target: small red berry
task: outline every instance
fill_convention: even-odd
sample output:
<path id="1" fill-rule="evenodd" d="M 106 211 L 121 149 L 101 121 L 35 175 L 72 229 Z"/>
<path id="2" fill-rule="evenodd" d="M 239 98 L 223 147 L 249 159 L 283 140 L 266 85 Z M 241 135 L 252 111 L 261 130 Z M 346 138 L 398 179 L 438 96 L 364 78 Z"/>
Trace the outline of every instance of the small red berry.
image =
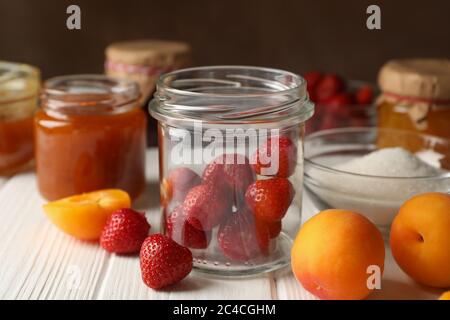
<path id="1" fill-rule="evenodd" d="M 280 221 L 285 215 L 293 199 L 295 192 L 293 187 L 289 180 L 285 178 L 272 178 L 274 179 L 258 180 L 248 187 L 246 194 L 246 200 L 248 205 L 253 211 L 257 219 L 260 219 L 271 222 Z"/>
<path id="2" fill-rule="evenodd" d="M 180 245 L 168 237 L 160 234 L 153 234 L 146 238 L 141 248 L 140 255 L 140 264 L 142 279 L 146 285 L 154 289 L 159 289 L 177 283 L 187 276 L 192 271 L 193 259 L 191 251 L 187 248 Z"/>
<path id="3" fill-rule="evenodd" d="M 211 184 L 219 188 L 232 195 L 235 205 L 238 206 L 243 200 L 245 191 L 250 184 L 254 182 L 255 178 L 255 174 L 250 166 L 248 158 L 243 155 L 234 153 L 236 154 L 224 154 L 216 158 L 214 161 L 207 165 L 203 173 L 203 184 Z"/>
<path id="4" fill-rule="evenodd" d="M 140 213 L 128 208 L 125 208 L 114 211 L 108 219 L 105 225 L 100 238 L 100 245 L 107 251 L 121 254 L 134 253 L 139 251 L 144 240 L 147 237 L 150 226 L 146 219 L 144 214 Z"/>
<path id="5" fill-rule="evenodd" d="M 166 228 L 168 236 L 178 243 L 187 247 L 197 249 L 204 249 L 208 247 L 210 241 L 211 235 L 211 230 L 205 231 L 196 229 L 189 224 L 182 205 L 175 208 L 170 215 L 166 220 Z"/>
<path id="6" fill-rule="evenodd" d="M 321 73 L 316 71 L 312 71 L 305 74 L 304 75 L 304 79 L 306 80 L 307 86 L 307 90 L 311 101 L 316 102 L 317 99 L 316 94 L 316 88 L 322 77 Z"/>
<path id="7" fill-rule="evenodd" d="M 268 232 L 270 239 L 276 238 L 280 233 L 282 229 L 282 224 L 281 220 L 272 222 L 267 221 L 259 219 L 256 219 L 256 223 L 258 231 L 259 230 L 264 230 L 259 232 Z"/>
<path id="8" fill-rule="evenodd" d="M 324 102 L 339 93 L 343 91 L 345 87 L 344 81 L 338 75 L 332 74 L 328 74 L 323 76 L 317 85 L 315 91 L 318 102 Z"/>
<path id="9" fill-rule="evenodd" d="M 372 103 L 373 99 L 373 90 L 371 86 L 366 85 L 364 86 L 363 86 L 356 91 L 355 96 L 356 103 L 360 105 L 368 105 Z"/>
<path id="10" fill-rule="evenodd" d="M 184 167 L 177 167 L 179 168 L 172 169 L 169 173 L 167 179 L 163 179 L 160 190 L 161 198 L 161 202 L 163 206 L 167 205 L 171 201 L 182 202 L 189 191 L 193 187 L 201 184 L 201 179 L 199 175 L 192 170 L 188 168 Z"/>
<path id="11" fill-rule="evenodd" d="M 297 148 L 290 138 L 285 136 L 276 136 L 268 139 L 255 153 L 252 159 L 254 164 L 253 167 L 257 174 L 268 176 L 274 176 L 286 178 L 290 176 L 294 173 L 297 161 Z M 263 160 L 267 159 L 267 161 Z"/>
<path id="12" fill-rule="evenodd" d="M 232 207 L 232 201 L 230 201 L 230 196 L 227 191 L 219 188 L 212 184 L 202 184 L 191 189 L 187 195 L 183 204 L 183 206 L 188 223 L 195 228 L 204 231 L 210 230 L 219 224 L 220 224 L 227 214 L 231 213 Z"/>
<path id="13" fill-rule="evenodd" d="M 267 255 L 269 243 L 269 234 L 267 229 L 258 229 L 253 215 L 249 209 L 244 207 L 238 211 L 229 216 L 227 220 L 222 224 L 220 225 L 218 233 L 218 244 L 225 256 L 233 260 L 240 261 L 244 261 L 258 257 L 260 255 Z"/>

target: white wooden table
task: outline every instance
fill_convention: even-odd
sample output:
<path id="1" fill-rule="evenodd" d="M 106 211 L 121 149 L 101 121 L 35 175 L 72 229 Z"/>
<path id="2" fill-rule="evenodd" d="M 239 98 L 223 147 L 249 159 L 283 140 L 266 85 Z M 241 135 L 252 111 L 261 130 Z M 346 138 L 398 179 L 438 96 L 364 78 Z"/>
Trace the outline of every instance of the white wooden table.
<path id="1" fill-rule="evenodd" d="M 140 277 L 139 261 L 138 257 L 128 257 L 109 254 L 96 244 L 79 241 L 62 233 L 47 220 L 41 206 L 45 202 L 38 193 L 33 172 L 25 172 L 0 181 L 0 299 L 316 299 L 296 282 L 290 270 L 286 270 L 250 279 L 229 280 L 209 278 L 193 273 L 186 279 L 169 290 L 155 291 L 145 286 Z M 415 285 L 397 266 L 387 251 L 386 268 L 381 290 L 374 293 L 370 298 L 393 299 L 435 299 L 440 292 Z M 150 149 L 147 157 L 148 183 L 145 195 L 136 201 L 135 208 L 146 211 L 148 219 L 152 226 L 152 232 L 156 232 L 159 225 L 159 199 L 157 149 Z M 304 220 L 316 212 L 308 200 L 304 197 L 303 214 Z"/>

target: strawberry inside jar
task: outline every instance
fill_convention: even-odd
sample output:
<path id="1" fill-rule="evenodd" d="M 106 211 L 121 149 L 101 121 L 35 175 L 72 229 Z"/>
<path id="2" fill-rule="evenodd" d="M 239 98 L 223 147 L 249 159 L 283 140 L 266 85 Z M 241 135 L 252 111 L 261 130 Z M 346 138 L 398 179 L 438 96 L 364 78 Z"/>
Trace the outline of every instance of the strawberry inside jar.
<path id="1" fill-rule="evenodd" d="M 303 171 L 303 140 L 305 123 L 314 113 L 314 105 L 308 98 L 305 80 L 297 75 L 286 71 L 266 68 L 234 66 L 215 66 L 185 69 L 160 76 L 154 98 L 150 104 L 150 114 L 158 120 L 160 163 L 160 185 L 162 224 L 164 232 L 176 242 L 192 251 L 194 268 L 202 272 L 224 276 L 248 276 L 278 269 L 289 264 L 292 240 L 301 224 L 301 202 Z"/>

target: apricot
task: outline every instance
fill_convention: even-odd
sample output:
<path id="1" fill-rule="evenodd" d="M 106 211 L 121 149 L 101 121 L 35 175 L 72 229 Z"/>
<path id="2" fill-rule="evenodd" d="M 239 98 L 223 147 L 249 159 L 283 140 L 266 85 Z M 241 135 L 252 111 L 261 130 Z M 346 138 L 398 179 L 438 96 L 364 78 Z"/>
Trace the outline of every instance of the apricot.
<path id="1" fill-rule="evenodd" d="M 376 275 L 372 272 L 372 268 L 377 270 L 379 278 L 384 270 L 385 248 L 381 233 L 367 218 L 358 213 L 344 210 L 330 209 L 321 212 L 308 220 L 301 228 L 295 240 L 291 253 L 291 260 L 292 270 L 297 280 L 302 284 L 304 288 L 320 298 L 337 300 L 348 299 L 363 299 L 368 296 L 373 289 L 369 278 Z"/>
<path id="2" fill-rule="evenodd" d="M 447 291 L 443 293 L 442 294 L 439 298 L 439 300 L 450 300 L 450 291 Z"/>
<path id="3" fill-rule="evenodd" d="M 401 207 L 391 226 L 390 237 L 390 243 L 393 256 L 402 270 L 417 282 L 428 286 L 444 288 L 450 287 L 450 195 L 442 193 L 427 193 L 415 196 L 405 202 Z"/>
<path id="4" fill-rule="evenodd" d="M 116 189 L 107 189 L 73 196 L 47 203 L 43 207 L 46 214 L 53 223 L 53 224 L 66 233 L 82 240 L 97 240 L 100 236 L 106 221 L 113 211 L 123 208 L 129 208 L 131 204 L 130 196 L 124 191 Z"/>

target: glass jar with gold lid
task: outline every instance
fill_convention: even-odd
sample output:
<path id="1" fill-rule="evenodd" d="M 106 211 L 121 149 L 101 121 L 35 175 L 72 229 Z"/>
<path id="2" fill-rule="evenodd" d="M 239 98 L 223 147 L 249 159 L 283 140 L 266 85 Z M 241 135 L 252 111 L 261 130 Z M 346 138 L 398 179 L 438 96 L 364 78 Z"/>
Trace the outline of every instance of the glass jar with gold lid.
<path id="1" fill-rule="evenodd" d="M 27 167 L 32 162 L 34 153 L 33 142 L 33 117 L 37 106 L 38 92 L 40 84 L 40 73 L 37 68 L 24 64 L 15 63 L 0 61 L 0 174 L 3 175 L 11 174 Z"/>

